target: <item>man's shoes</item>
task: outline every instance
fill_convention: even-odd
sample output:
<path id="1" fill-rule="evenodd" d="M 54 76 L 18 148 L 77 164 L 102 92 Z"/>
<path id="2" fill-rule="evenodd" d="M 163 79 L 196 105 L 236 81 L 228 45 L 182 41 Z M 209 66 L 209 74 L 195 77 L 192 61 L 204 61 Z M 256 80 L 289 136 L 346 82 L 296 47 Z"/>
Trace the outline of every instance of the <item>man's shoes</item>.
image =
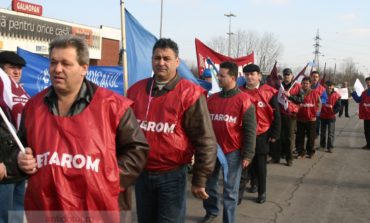
<path id="1" fill-rule="evenodd" d="M 329 153 L 333 153 L 332 149 L 330 148 L 328 148 L 327 151 Z"/>
<path id="2" fill-rule="evenodd" d="M 262 193 L 262 194 L 258 196 L 257 200 L 258 201 L 256 202 L 261 204 L 266 202 L 266 193 Z"/>
<path id="3" fill-rule="evenodd" d="M 365 150 L 370 150 L 370 147 L 369 147 L 366 145 L 361 148 Z"/>
<path id="4" fill-rule="evenodd" d="M 351 117 L 347 115 L 344 117 L 349 118 Z"/>
<path id="5" fill-rule="evenodd" d="M 206 214 L 206 216 L 199 222 L 202 223 L 209 223 L 213 222 L 216 218 L 217 216 L 216 215 Z"/>
<path id="6" fill-rule="evenodd" d="M 251 188 L 249 190 L 250 193 L 255 193 L 259 190 L 258 189 L 256 185 L 251 185 Z"/>

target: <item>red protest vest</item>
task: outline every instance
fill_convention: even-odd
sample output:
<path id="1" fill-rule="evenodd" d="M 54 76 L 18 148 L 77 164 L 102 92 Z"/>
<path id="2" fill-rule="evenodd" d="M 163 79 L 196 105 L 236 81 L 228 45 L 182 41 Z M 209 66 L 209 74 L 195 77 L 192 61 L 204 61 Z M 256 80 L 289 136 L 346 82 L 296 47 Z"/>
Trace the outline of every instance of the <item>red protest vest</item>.
<path id="1" fill-rule="evenodd" d="M 120 119 L 132 102 L 112 92 L 102 88 L 98 88 L 88 106 L 79 114 L 69 117 L 64 117 L 53 115 L 48 111 L 48 107 L 44 102 L 45 90 L 31 99 L 25 108 L 26 117 L 25 122 L 28 146 L 33 149 L 33 154 L 37 160 L 38 170 L 36 174 L 30 176 L 25 197 L 25 211 L 42 210 L 45 216 L 52 218 L 53 214 L 49 211 L 57 210 L 61 211 L 68 216 L 69 211 L 92 211 L 92 218 L 94 222 L 119 222 L 119 208 L 118 204 L 119 184 L 119 171 L 116 156 L 116 132 Z M 35 222 L 40 221 L 31 214 L 27 215 L 29 221 Z M 95 211 L 109 211 L 109 214 Z"/>
<path id="2" fill-rule="evenodd" d="M 286 111 L 283 106 L 280 103 L 280 111 L 282 114 L 289 115 L 294 115 L 298 112 L 299 108 L 299 104 L 296 104 L 289 100 L 288 107 Z M 290 95 L 296 95 L 298 94 L 301 87 L 302 86 L 298 83 L 294 83 L 294 84 L 289 91 Z"/>
<path id="3" fill-rule="evenodd" d="M 132 107 L 141 129 L 143 130 L 150 146 L 149 157 L 147 162 L 146 169 L 150 171 L 161 171 L 170 170 L 190 162 L 194 151 L 194 149 L 189 140 L 183 127 L 183 118 L 185 111 L 195 103 L 204 93 L 203 89 L 187 80 L 181 79 L 177 84 L 174 89 L 164 95 L 150 98 L 146 89 L 149 79 L 145 79 L 138 82 L 131 87 L 128 91 L 128 97 L 135 101 Z"/>
<path id="4" fill-rule="evenodd" d="M 252 102 L 255 106 L 256 108 L 257 130 L 257 135 L 259 135 L 268 131 L 271 125 L 274 118 L 273 113 L 273 109 L 269 103 L 271 99 L 275 94 L 276 96 L 277 91 L 276 89 L 266 84 L 261 86 L 257 89 L 249 89 L 244 87 L 240 87 L 241 90 L 249 95 Z"/>
<path id="5" fill-rule="evenodd" d="M 320 97 L 325 90 L 326 90 L 325 87 L 324 87 L 319 83 L 318 83 L 316 88 L 311 90 L 318 92 L 318 94 Z"/>
<path id="6" fill-rule="evenodd" d="M 304 102 L 300 104 L 299 110 L 297 114 L 297 119 L 299 120 L 306 121 L 310 121 L 315 120 L 317 111 L 318 111 L 318 103 L 320 95 L 319 94 L 317 91 L 311 90 L 308 94 L 304 96 Z"/>
<path id="7" fill-rule="evenodd" d="M 242 121 L 244 114 L 251 105 L 250 97 L 246 93 L 241 92 L 231 97 L 226 98 L 220 97 L 220 93 L 213 94 L 208 98 L 207 103 L 211 118 L 213 127 L 218 143 L 222 149 L 225 155 L 241 148 L 243 139 L 242 134 Z"/>
<path id="8" fill-rule="evenodd" d="M 329 95 L 328 96 L 328 100 L 326 104 L 322 104 L 322 106 L 320 114 L 320 118 L 325 119 L 335 119 L 335 114 L 333 110 L 333 108 L 338 99 L 342 98 L 341 97 L 337 92 L 334 92 Z"/>
<path id="9" fill-rule="evenodd" d="M 359 118 L 365 120 L 370 120 L 370 96 L 367 95 L 367 91 L 369 90 L 365 90 L 364 92 L 363 90 L 361 97 L 361 101 L 359 105 Z"/>

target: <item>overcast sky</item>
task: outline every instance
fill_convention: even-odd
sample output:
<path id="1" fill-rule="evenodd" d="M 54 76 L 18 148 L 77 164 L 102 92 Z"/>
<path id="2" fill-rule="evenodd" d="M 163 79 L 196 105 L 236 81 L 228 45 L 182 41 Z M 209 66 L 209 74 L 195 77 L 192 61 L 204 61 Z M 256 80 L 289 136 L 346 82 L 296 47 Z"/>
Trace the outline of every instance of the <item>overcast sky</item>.
<path id="1" fill-rule="evenodd" d="M 320 42 L 321 50 L 320 64 L 327 62 L 327 67 L 334 67 L 334 63 L 340 64 L 343 58 L 351 57 L 357 65 L 359 70 L 368 75 L 370 71 L 370 0 L 364 0 L 218 0 L 163 0 L 163 30 L 162 36 L 171 38 L 179 44 L 181 58 L 190 61 L 196 62 L 194 39 L 198 38 L 205 43 L 214 37 L 224 35 L 226 39 L 230 21 L 223 14 L 231 12 L 237 16 L 232 18 L 232 31 L 241 30 L 253 30 L 261 34 L 265 32 L 271 32 L 283 45 L 282 55 L 278 58 L 278 63 L 285 66 L 302 67 L 314 58 L 313 50 L 314 38 L 318 29 L 322 40 Z M 120 28 L 120 0 L 65 0 L 61 1 L 47 0 L 22 0 L 43 6 L 43 16 L 56 19 L 97 27 L 101 25 Z M 144 27 L 158 37 L 160 28 L 160 11 L 161 0 L 125 0 L 125 6 Z M 11 0 L 0 0 L 0 8 L 6 8 L 11 9 Z"/>

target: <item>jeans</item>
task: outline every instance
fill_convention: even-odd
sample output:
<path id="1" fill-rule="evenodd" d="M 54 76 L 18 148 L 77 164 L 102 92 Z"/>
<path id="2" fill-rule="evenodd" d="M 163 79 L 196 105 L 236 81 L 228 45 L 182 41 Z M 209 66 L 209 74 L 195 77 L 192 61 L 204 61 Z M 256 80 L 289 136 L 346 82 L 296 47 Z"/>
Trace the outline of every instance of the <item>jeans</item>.
<path id="1" fill-rule="evenodd" d="M 164 173 L 144 171 L 143 172 L 138 179 L 135 186 L 136 206 L 139 223 L 181 223 L 185 222 L 186 202 L 185 195 L 186 197 L 187 169 L 187 165 L 183 165 L 180 169 Z"/>
<path id="2" fill-rule="evenodd" d="M 335 130 L 335 124 L 336 120 L 334 119 L 321 119 L 321 128 L 320 143 L 320 147 L 330 149 L 334 148 Z M 326 140 L 326 129 L 328 129 L 328 133 L 327 142 Z"/>
<path id="3" fill-rule="evenodd" d="M 238 198 L 238 194 L 241 175 L 242 169 L 241 160 L 242 162 L 240 150 L 235 151 L 225 155 L 228 163 L 228 172 L 227 181 L 224 185 L 223 192 L 223 203 L 224 207 L 223 212 L 223 223 L 235 223 L 235 214 Z M 212 174 L 208 179 L 206 188 L 209 198 L 203 201 L 203 206 L 205 209 L 207 215 L 212 215 L 217 216 L 219 212 L 219 199 L 218 190 L 219 174 L 221 171 L 221 164 L 217 161 L 215 168 Z"/>
<path id="4" fill-rule="evenodd" d="M 26 181 L 24 180 L 19 182 L 11 184 L 0 184 L 0 223 L 15 222 L 23 222 L 24 208 L 25 183 Z"/>

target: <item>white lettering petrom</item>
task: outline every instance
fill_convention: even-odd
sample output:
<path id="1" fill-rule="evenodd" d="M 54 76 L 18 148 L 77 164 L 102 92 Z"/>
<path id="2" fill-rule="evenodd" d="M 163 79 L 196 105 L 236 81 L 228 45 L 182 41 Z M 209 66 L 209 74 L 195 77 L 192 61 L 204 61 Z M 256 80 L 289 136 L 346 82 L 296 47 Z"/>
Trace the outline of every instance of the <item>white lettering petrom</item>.
<path id="1" fill-rule="evenodd" d="M 64 153 L 60 155 L 56 152 L 55 152 L 49 156 L 51 152 L 45 152 L 47 153 L 40 154 L 36 156 L 37 166 L 39 168 L 40 168 L 47 165 L 53 165 L 65 167 L 70 168 L 80 169 L 84 168 L 87 170 L 91 170 L 97 172 L 99 172 L 99 167 L 100 159 L 97 159 L 93 160 L 91 156 L 87 156 L 80 154 L 73 155 Z"/>
<path id="2" fill-rule="evenodd" d="M 155 122 L 151 121 L 137 120 L 141 129 L 145 130 L 144 131 L 158 132 L 170 133 L 174 133 L 174 130 L 176 126 L 176 124 L 172 124 L 165 122 Z"/>

